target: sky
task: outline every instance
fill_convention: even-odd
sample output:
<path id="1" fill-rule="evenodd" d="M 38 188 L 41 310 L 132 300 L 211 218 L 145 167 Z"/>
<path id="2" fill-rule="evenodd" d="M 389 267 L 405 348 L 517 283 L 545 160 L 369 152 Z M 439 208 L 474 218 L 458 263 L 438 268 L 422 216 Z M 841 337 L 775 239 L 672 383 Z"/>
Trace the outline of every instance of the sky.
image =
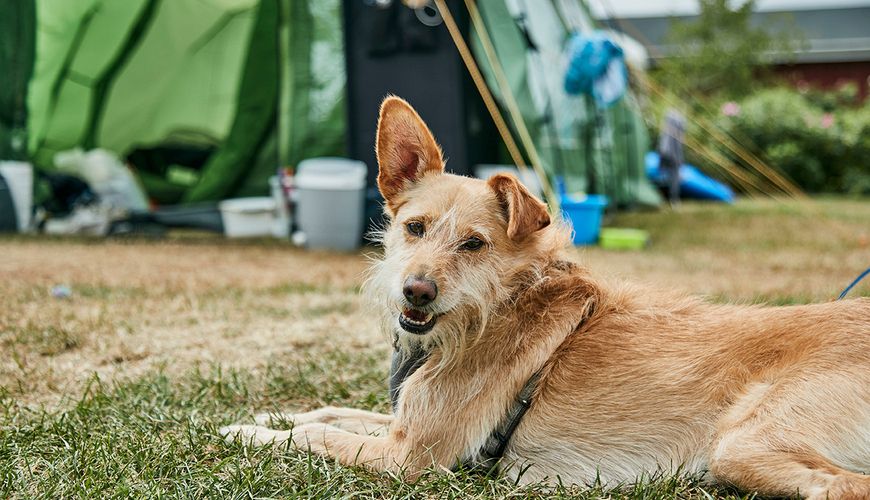
<path id="1" fill-rule="evenodd" d="M 643 17 L 677 15 L 689 15 L 698 13 L 697 0 L 586 0 L 596 18 L 603 18 L 610 17 L 609 12 L 613 12 L 618 17 Z M 870 7 L 870 0 L 756 0 L 756 11 L 777 11 L 823 9 L 846 7 Z M 738 0 L 737 4 L 743 3 Z"/>

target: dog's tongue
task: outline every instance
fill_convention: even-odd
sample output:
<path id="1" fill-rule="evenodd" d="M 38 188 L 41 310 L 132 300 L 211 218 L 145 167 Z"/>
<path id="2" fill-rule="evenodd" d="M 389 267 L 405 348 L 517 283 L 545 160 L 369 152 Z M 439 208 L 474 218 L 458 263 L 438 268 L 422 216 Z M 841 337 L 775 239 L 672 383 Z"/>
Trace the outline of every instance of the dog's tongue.
<path id="1" fill-rule="evenodd" d="M 429 320 L 429 316 L 427 313 L 414 309 L 406 308 L 403 313 L 406 317 L 415 321 L 423 322 Z"/>

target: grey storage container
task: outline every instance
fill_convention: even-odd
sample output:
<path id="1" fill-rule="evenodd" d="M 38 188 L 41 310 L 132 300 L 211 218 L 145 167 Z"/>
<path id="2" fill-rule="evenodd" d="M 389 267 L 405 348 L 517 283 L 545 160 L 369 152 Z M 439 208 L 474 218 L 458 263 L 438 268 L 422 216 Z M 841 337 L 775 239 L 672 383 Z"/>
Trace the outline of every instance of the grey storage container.
<path id="1" fill-rule="evenodd" d="M 296 208 L 295 219 L 299 228 L 304 234 L 306 247 L 314 249 L 328 249 L 346 251 L 354 250 L 360 246 L 364 225 L 364 210 L 367 168 L 364 162 L 341 158 L 316 158 L 305 160 L 299 164 L 294 180 Z"/>

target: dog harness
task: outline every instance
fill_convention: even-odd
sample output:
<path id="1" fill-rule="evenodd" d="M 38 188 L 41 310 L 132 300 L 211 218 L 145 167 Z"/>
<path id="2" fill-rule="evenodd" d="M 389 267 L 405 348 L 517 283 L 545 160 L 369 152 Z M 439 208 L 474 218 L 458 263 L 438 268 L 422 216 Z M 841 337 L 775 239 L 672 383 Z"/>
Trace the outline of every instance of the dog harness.
<path id="1" fill-rule="evenodd" d="M 501 422 L 489 435 L 480 453 L 480 461 L 471 465 L 471 468 L 481 470 L 487 473 L 494 473 L 505 452 L 511 438 L 523 417 L 532 404 L 532 398 L 540 377 L 540 370 L 531 376 L 516 397 L 512 405 Z M 430 353 L 417 346 L 409 354 L 395 346 L 391 362 L 389 389 L 393 411 L 396 411 L 399 396 L 403 382 L 425 363 Z"/>
<path id="2" fill-rule="evenodd" d="M 540 378 L 542 367 L 530 377 L 515 398 L 513 403 L 500 423 L 490 434 L 480 452 L 480 461 L 470 465 L 472 469 L 480 470 L 489 474 L 496 472 L 498 465 L 504 454 L 512 436 L 522 419 L 533 403 L 533 396 Z M 397 407 L 402 384 L 409 377 L 425 363 L 430 353 L 417 345 L 409 352 L 399 349 L 397 339 L 394 342 L 389 381 L 389 392 L 394 413 Z M 568 272 L 576 268 L 576 264 L 566 261 L 557 261 L 552 264 L 552 268 L 557 271 Z M 576 331 L 592 313 L 588 311 L 572 331 Z"/>

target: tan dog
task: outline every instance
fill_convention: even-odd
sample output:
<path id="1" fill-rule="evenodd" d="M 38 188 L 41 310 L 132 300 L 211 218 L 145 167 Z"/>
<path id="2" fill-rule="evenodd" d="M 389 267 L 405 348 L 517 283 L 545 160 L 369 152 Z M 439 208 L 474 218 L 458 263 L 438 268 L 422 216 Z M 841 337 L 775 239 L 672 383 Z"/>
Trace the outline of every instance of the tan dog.
<path id="1" fill-rule="evenodd" d="M 869 499 L 870 447 L 870 299 L 791 307 L 712 305 L 695 299 L 601 284 L 580 267 L 564 260 L 568 234 L 563 224 L 551 224 L 546 207 L 511 176 L 499 175 L 486 182 L 444 173 L 441 151 L 424 123 L 407 103 L 391 96 L 382 104 L 377 139 L 379 182 L 391 223 L 383 235 L 384 259 L 376 265 L 367 287 L 383 317 L 383 327 L 405 351 L 421 345 L 432 354 L 403 384 L 394 416 L 334 407 L 285 417 L 295 423 L 292 432 L 267 429 L 269 414 L 257 417 L 258 425 L 226 427 L 221 432 L 258 443 L 286 441 L 347 464 L 362 464 L 376 470 L 400 470 L 412 477 L 428 467 L 446 468 L 477 459 L 490 433 L 500 424 L 531 375 L 540 372 L 531 407 L 511 438 L 501 464 L 508 474 L 527 482 L 543 480 L 582 484 L 599 480 L 610 485 L 631 482 L 644 475 L 680 470 L 769 495 L 799 494 L 811 499 Z"/>

